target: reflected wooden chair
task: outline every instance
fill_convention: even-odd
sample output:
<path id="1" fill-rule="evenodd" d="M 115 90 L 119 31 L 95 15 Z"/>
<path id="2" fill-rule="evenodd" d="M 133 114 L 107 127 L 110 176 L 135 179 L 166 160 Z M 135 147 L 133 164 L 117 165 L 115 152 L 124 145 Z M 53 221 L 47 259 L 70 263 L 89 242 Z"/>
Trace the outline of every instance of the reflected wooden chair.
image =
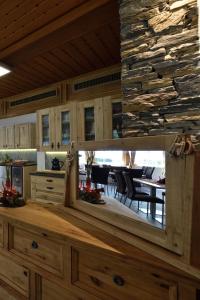
<path id="1" fill-rule="evenodd" d="M 138 201 L 138 212 L 140 207 L 139 206 L 140 202 L 146 202 L 147 204 L 147 215 L 148 217 L 149 209 L 149 204 L 152 203 L 158 203 L 163 205 L 164 207 L 164 200 L 156 197 L 153 197 L 146 193 L 140 192 L 137 191 L 134 185 L 133 179 L 130 173 L 128 172 L 123 172 L 123 175 L 126 183 L 127 189 L 126 196 L 126 200 L 128 197 L 131 201 L 129 207 L 130 208 L 132 204 L 133 201 Z"/>
<path id="2" fill-rule="evenodd" d="M 109 168 L 104 168 L 97 166 L 92 166 L 91 178 L 91 182 L 94 183 L 96 189 L 98 184 L 99 184 L 104 186 L 104 194 L 105 192 L 105 187 L 107 188 L 107 193 L 109 196 L 108 185 L 108 180 L 109 172 Z"/>
<path id="3" fill-rule="evenodd" d="M 120 202 L 122 201 L 123 197 L 127 196 L 126 195 L 126 183 L 122 174 L 122 171 L 118 170 L 114 170 L 114 172 L 116 180 L 116 189 L 114 197 L 116 198 L 117 195 L 121 194 Z"/>

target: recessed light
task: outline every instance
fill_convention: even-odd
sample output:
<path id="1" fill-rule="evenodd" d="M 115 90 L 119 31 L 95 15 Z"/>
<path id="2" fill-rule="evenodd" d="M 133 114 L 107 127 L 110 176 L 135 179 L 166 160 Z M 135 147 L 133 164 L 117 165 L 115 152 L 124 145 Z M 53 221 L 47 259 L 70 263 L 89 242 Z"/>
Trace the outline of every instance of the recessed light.
<path id="1" fill-rule="evenodd" d="M 7 67 L 1 64 L 0 65 L 0 77 L 5 75 L 11 72 L 11 70 Z"/>

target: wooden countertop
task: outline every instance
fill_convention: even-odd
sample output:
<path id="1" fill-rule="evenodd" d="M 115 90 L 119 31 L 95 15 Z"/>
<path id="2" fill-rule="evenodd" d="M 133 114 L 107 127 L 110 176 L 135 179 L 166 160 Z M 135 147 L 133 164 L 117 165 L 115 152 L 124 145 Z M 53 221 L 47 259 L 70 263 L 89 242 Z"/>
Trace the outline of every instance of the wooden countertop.
<path id="1" fill-rule="evenodd" d="M 22 222 L 39 229 L 49 231 L 58 235 L 63 239 L 69 240 L 70 239 L 72 243 L 78 243 L 83 245 L 95 247 L 99 251 L 104 251 L 113 255 L 121 256 L 127 261 L 131 259 L 137 260 L 144 264 L 151 265 L 165 271 L 171 272 L 193 279 L 197 279 L 196 277 L 174 267 L 160 259 L 159 259 L 152 255 L 143 251 L 136 247 L 131 245 L 100 229 L 90 224 L 75 217 L 67 211 L 67 208 L 60 208 L 46 207 L 42 205 L 31 202 L 28 202 L 24 207 L 12 208 L 0 208 L 0 214 L 6 221 Z M 66 209 L 63 213 L 63 209 Z"/>

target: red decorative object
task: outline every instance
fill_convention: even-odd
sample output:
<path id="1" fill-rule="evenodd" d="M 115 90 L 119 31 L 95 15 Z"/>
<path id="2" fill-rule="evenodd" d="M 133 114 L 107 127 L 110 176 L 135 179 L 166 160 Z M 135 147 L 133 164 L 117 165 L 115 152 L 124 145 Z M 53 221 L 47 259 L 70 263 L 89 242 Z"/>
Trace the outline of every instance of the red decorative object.
<path id="1" fill-rule="evenodd" d="M 80 199 L 93 204 L 105 204 L 105 202 L 102 198 L 101 200 L 101 192 L 104 192 L 104 190 L 103 188 L 99 189 L 95 188 L 96 189 L 91 189 L 91 183 L 90 181 L 90 185 L 88 181 L 88 186 L 86 182 L 86 187 L 81 188 L 79 189 L 79 193 Z"/>
<path id="2" fill-rule="evenodd" d="M 88 178 L 86 180 L 86 186 L 87 190 L 90 190 L 91 188 L 91 180 L 92 179 Z"/>
<path id="3" fill-rule="evenodd" d="M 3 183 L 2 182 L 3 190 L 1 193 L 0 202 L 3 206 L 8 207 L 19 207 L 25 205 L 25 201 L 24 200 L 21 196 L 19 192 L 16 191 L 15 187 L 13 187 L 9 181 L 8 179 L 5 184 Z"/>

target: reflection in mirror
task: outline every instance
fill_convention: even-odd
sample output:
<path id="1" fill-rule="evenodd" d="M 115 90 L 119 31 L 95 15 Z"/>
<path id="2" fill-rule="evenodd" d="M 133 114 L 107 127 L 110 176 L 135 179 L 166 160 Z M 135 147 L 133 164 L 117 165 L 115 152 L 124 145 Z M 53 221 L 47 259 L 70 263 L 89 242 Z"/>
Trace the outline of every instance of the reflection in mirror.
<path id="1" fill-rule="evenodd" d="M 88 202 L 92 205 L 100 206 L 111 211 L 132 218 L 149 223 L 153 226 L 164 229 L 166 225 L 165 194 L 165 151 L 113 151 L 79 151 L 79 200 Z"/>

